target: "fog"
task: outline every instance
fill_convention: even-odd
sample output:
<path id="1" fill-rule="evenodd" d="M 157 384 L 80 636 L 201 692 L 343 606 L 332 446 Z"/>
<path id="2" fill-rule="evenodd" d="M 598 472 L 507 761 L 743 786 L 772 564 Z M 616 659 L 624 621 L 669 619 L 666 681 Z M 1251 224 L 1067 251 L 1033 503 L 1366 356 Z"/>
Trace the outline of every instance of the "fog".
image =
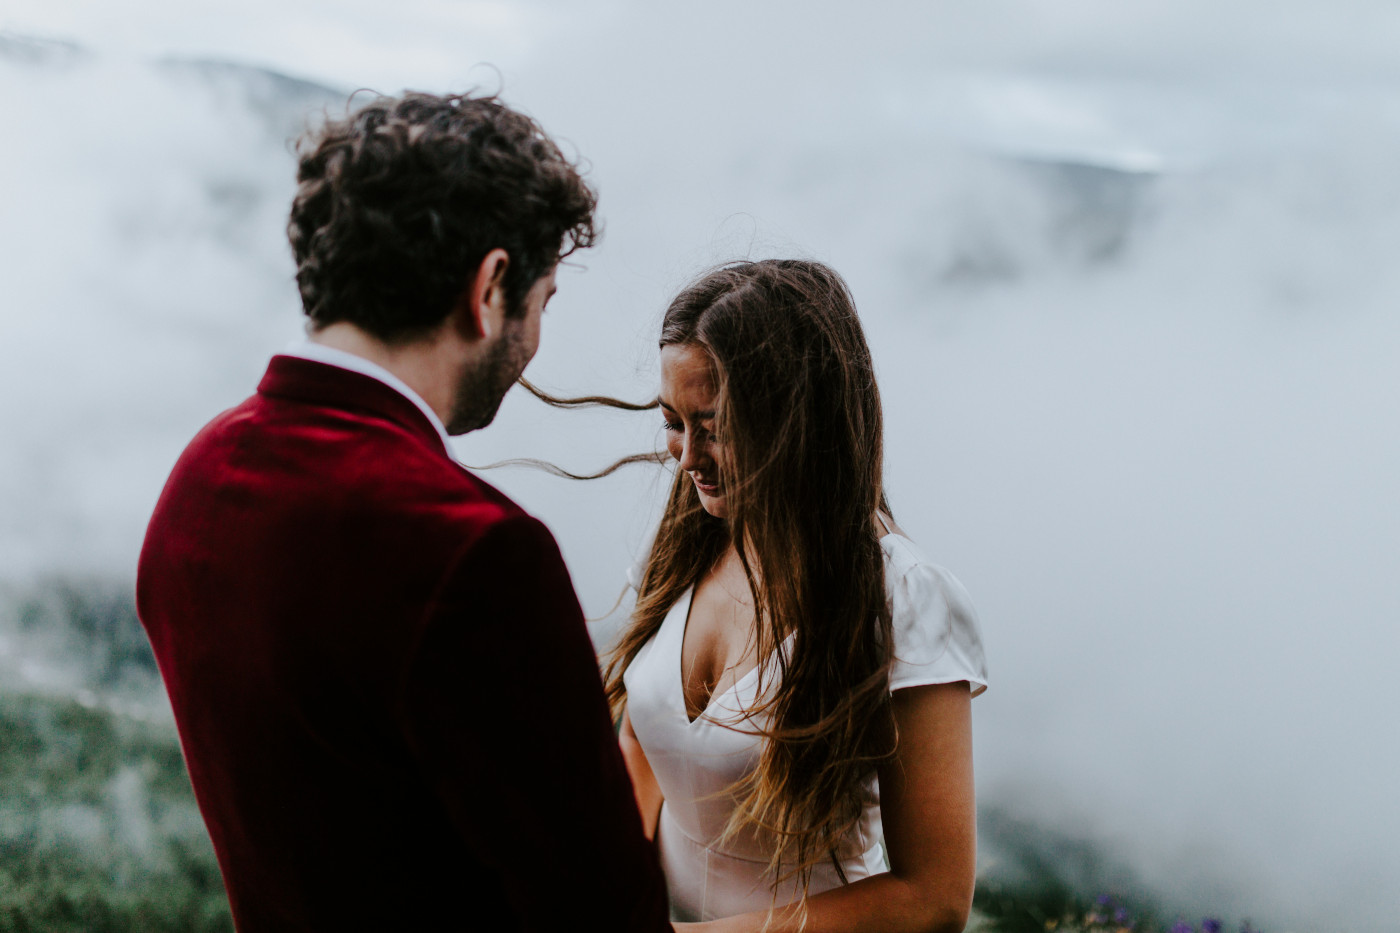
<path id="1" fill-rule="evenodd" d="M 667 298 L 707 264 L 740 256 L 803 255 L 829 262 L 848 278 L 869 331 L 886 407 L 888 488 L 901 525 L 968 586 L 983 618 L 993 686 L 974 706 L 981 799 L 1102 842 L 1174 903 L 1252 918 L 1272 929 L 1386 929 L 1400 863 L 1395 659 L 1400 656 L 1400 438 L 1395 430 L 1400 332 L 1400 96 L 1400 15 L 1386 4 L 1078 3 L 888 4 L 707 4 L 703 12 L 601 0 L 589 3 L 325 4 L 210 5 L 197 16 L 155 4 L 12 3 L 0 17 L 0 127 L 0 437 L 0 571 L 8 581 L 61 572 L 131 577 L 145 521 L 175 456 L 203 422 L 251 392 L 269 356 L 301 333 L 283 226 L 293 184 L 288 138 L 311 110 L 356 89 L 498 87 L 586 159 L 601 194 L 604 240 L 563 269 L 530 378 L 550 389 L 646 398 L 655 392 L 655 328 Z M 556 531 L 588 613 L 606 615 L 653 516 L 665 473 L 641 466 L 589 485 L 507 468 L 487 475 Z M 581 470 L 658 443 L 659 417 L 552 412 L 516 391 L 491 427 L 456 442 L 465 463 L 535 455 Z M 604 642 L 616 617 L 595 624 Z"/>

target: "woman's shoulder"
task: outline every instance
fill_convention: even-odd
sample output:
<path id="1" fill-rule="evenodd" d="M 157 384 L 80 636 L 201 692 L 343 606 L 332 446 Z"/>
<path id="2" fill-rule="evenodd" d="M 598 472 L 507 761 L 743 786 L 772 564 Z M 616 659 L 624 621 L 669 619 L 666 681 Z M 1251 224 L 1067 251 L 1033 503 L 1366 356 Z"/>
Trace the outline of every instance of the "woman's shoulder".
<path id="1" fill-rule="evenodd" d="M 951 571 L 931 559 L 924 549 L 900 529 L 894 527 L 879 538 L 885 561 L 887 589 L 896 590 L 895 584 L 902 582 L 923 583 L 935 583 L 940 587 L 952 589 L 970 605 L 965 589 Z"/>
<path id="2" fill-rule="evenodd" d="M 886 586 L 891 608 L 894 649 L 890 680 L 890 691 L 920 685 L 968 680 L 975 696 L 987 687 L 988 680 L 980 624 L 971 599 L 963 585 L 950 571 L 931 560 L 920 546 L 898 530 L 882 536 L 880 543 L 885 555 Z"/>

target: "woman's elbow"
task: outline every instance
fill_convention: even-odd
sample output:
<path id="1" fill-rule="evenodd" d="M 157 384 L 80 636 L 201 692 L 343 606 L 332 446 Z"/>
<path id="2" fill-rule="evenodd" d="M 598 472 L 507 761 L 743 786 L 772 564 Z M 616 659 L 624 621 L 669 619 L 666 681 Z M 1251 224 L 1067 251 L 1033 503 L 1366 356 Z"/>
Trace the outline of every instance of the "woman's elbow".
<path id="1" fill-rule="evenodd" d="M 923 933 L 962 933 L 970 918 L 976 878 L 970 871 L 954 874 L 936 869 L 932 871 L 903 874 L 897 870 L 891 871 L 890 876 L 902 882 L 903 893 L 900 899 L 905 906 L 902 911 L 908 919 L 902 926 Z"/>
<path id="2" fill-rule="evenodd" d="M 970 912 L 970 905 L 958 905 L 940 904 L 932 907 L 926 916 L 925 921 L 922 927 L 923 933 L 963 933 L 968 921 Z"/>
<path id="3" fill-rule="evenodd" d="M 971 907 L 971 897 L 963 895 L 952 896 L 932 894 L 919 899 L 917 928 L 922 933 L 962 933 L 969 919 Z"/>

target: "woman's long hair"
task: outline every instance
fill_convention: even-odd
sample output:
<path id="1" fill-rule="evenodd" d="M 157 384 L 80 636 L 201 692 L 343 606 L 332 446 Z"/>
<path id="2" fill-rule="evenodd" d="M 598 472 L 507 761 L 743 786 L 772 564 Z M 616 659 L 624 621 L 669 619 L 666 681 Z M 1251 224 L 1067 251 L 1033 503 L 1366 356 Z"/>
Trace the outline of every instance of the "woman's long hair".
<path id="1" fill-rule="evenodd" d="M 723 521 L 704 512 L 690 477 L 677 471 L 639 589 L 635 610 L 605 668 L 606 691 L 616 717 L 627 703 L 623 673 L 686 589 L 699 583 L 732 541 L 744 569 L 755 606 L 760 708 L 750 713 L 768 714 L 759 766 L 730 790 L 738 803 L 724 837 L 754 831 L 772 847 L 770 868 L 778 881 L 797 875 L 805 895 L 814 866 L 839 857 L 868 800 L 867 780 L 878 762 L 892 754 L 895 739 L 888 697 L 891 622 L 875 515 L 887 507 L 882 490 L 882 414 L 872 361 L 849 291 L 836 272 L 814 261 L 772 260 L 725 265 L 699 278 L 674 300 L 664 316 L 660 344 L 699 347 L 713 362 L 718 388 L 716 423 L 728 517 Z"/>

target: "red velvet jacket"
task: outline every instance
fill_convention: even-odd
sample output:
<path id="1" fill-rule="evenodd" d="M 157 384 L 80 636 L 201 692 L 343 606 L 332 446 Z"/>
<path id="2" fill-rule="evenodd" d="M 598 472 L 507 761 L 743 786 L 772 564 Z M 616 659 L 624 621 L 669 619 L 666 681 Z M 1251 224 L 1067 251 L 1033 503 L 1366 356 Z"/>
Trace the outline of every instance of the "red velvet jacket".
<path id="1" fill-rule="evenodd" d="M 653 849 L 645 840 L 604 700 L 596 661 L 567 571 L 550 532 L 506 497 L 451 460 L 434 428 L 408 399 L 369 376 L 283 355 L 273 359 L 256 395 L 203 428 L 178 461 L 151 519 L 140 561 L 137 602 L 172 702 L 193 786 L 214 843 L 239 931 L 669 930 L 664 885 Z"/>

